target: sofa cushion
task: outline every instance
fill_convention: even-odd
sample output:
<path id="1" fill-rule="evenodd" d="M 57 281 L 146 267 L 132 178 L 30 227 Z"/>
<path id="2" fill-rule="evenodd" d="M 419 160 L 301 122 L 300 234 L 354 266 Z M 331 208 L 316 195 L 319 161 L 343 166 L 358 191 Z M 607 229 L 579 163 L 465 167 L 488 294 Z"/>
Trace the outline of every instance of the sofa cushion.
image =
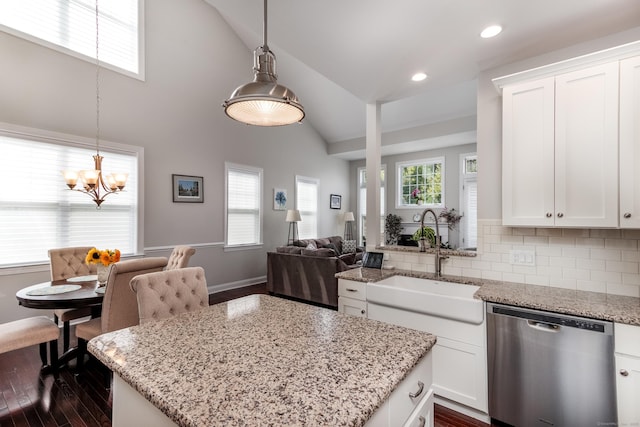
<path id="1" fill-rule="evenodd" d="M 323 245 L 322 248 L 325 248 L 332 249 L 338 257 L 339 255 L 340 257 L 341 253 L 335 245 L 336 244 L 330 243 L 329 244 Z"/>
<path id="2" fill-rule="evenodd" d="M 283 247 L 278 247 L 276 248 L 276 252 L 281 253 L 296 254 L 300 255 L 302 251 L 302 247 L 290 246 L 281 246 Z"/>
<path id="3" fill-rule="evenodd" d="M 356 262 L 356 254 L 354 253 L 349 253 L 341 255 L 340 254 L 339 259 L 342 260 L 345 264 L 350 265 L 355 264 Z"/>
<path id="4" fill-rule="evenodd" d="M 316 242 L 309 242 L 305 249 L 310 250 L 317 250 L 318 248 L 318 246 L 314 243 Z"/>
<path id="5" fill-rule="evenodd" d="M 308 256 L 325 257 L 334 257 L 336 256 L 335 252 L 331 249 L 324 248 L 320 248 L 320 249 L 313 250 L 307 249 L 302 249 L 302 255 Z"/>

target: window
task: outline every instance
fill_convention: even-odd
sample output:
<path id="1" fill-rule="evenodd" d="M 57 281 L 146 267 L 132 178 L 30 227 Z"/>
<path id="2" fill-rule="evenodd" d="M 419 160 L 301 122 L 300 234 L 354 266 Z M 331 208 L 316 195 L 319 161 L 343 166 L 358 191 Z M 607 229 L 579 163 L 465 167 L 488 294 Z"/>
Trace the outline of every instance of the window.
<path id="1" fill-rule="evenodd" d="M 237 247 L 262 244 L 262 179 L 263 169 L 229 163 L 225 163 L 226 175 L 226 247 Z"/>
<path id="2" fill-rule="evenodd" d="M 462 154 L 462 169 L 461 180 L 462 184 L 461 199 L 461 210 L 464 215 L 461 221 L 461 236 L 462 240 L 461 245 L 464 248 L 477 248 L 477 156 L 474 152 L 473 154 Z"/>
<path id="3" fill-rule="evenodd" d="M 96 49 L 95 0 L 2 0 L 0 4 L 0 29 L 11 34 L 91 62 L 95 62 Z M 98 4 L 99 16 L 99 58 L 101 63 L 113 66 L 108 68 L 139 78 L 143 78 L 142 53 L 143 28 L 142 21 L 145 0 L 103 0 Z"/>
<path id="4" fill-rule="evenodd" d="M 444 157 L 396 163 L 397 173 L 397 195 L 396 208 L 413 208 L 419 205 L 423 205 L 426 207 L 444 207 Z"/>
<path id="5" fill-rule="evenodd" d="M 366 234 L 366 211 L 367 207 L 366 196 L 367 192 L 366 185 L 366 168 L 358 168 L 358 186 L 359 190 L 358 195 L 358 229 L 359 233 L 358 240 L 359 244 L 365 246 L 366 244 L 365 238 Z M 384 230 L 386 206 L 385 191 L 385 183 L 386 165 L 382 165 L 382 169 L 380 173 L 380 224 L 381 242 L 384 242 Z"/>
<path id="6" fill-rule="evenodd" d="M 296 176 L 296 207 L 300 212 L 302 221 L 298 225 L 300 239 L 305 239 L 316 238 L 318 233 L 317 229 L 318 215 L 318 194 L 319 180 L 314 178 Z"/>
<path id="7" fill-rule="evenodd" d="M 99 211 L 88 196 L 67 188 L 60 172 L 65 169 L 87 169 L 93 166 L 94 142 L 67 135 L 54 134 L 32 129 L 23 133 L 1 128 L 0 133 L 0 182 L 5 183 L 0 195 L 0 267 L 40 264 L 48 262 L 47 249 L 72 246 L 95 246 L 101 248 L 120 249 L 123 255 L 142 253 L 142 242 L 138 239 L 139 209 L 138 171 L 143 159 L 143 148 L 118 145 L 101 141 L 103 165 L 107 172 L 128 172 L 129 176 L 124 192 L 107 196 Z"/>

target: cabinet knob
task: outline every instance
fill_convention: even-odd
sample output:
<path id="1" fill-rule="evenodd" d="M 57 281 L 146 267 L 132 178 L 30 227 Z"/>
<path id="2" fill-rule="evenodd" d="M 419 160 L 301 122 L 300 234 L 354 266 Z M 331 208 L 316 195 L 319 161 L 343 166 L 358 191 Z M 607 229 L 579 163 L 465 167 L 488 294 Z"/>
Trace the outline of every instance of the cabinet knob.
<path id="1" fill-rule="evenodd" d="M 364 314 L 362 315 L 366 314 L 366 312 L 363 308 L 363 310 L 361 310 L 361 314 Z"/>
<path id="2" fill-rule="evenodd" d="M 620 370 L 620 375 L 625 376 L 623 377 L 627 377 L 629 374 L 629 372 L 627 370 L 623 369 Z"/>
<path id="3" fill-rule="evenodd" d="M 552 213 L 548 212 L 547 214 L 546 212 L 546 217 L 549 218 L 553 217 L 552 216 Z"/>
<path id="4" fill-rule="evenodd" d="M 627 219 L 631 217 L 631 213 L 626 213 L 622 216 Z"/>
<path id="5" fill-rule="evenodd" d="M 560 213 L 557 214 L 558 218 L 562 218 L 564 215 L 564 214 L 560 212 Z"/>

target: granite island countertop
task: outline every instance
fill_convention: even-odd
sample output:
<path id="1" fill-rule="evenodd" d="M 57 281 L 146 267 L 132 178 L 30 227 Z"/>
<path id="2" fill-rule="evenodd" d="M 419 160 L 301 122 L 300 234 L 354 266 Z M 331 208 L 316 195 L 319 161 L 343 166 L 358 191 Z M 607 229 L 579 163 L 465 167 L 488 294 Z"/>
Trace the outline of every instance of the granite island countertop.
<path id="1" fill-rule="evenodd" d="M 403 270 L 385 270 L 365 268 L 360 268 L 337 273 L 335 277 L 360 282 L 376 282 L 388 277 L 397 275 L 480 286 L 474 297 L 485 301 L 566 314 L 616 322 L 626 324 L 640 326 L 640 298 L 585 291 L 509 282 L 444 275 L 438 278 L 432 273 L 415 272 Z"/>
<path id="2" fill-rule="evenodd" d="M 179 426 L 223 425 L 228 426 L 251 425 L 287 426 L 294 425 L 362 426 L 435 343 L 436 337 L 430 334 L 370 320 L 344 315 L 331 310 L 264 295 L 254 295 L 211 306 L 202 310 L 105 334 L 90 340 L 88 350 Z"/>

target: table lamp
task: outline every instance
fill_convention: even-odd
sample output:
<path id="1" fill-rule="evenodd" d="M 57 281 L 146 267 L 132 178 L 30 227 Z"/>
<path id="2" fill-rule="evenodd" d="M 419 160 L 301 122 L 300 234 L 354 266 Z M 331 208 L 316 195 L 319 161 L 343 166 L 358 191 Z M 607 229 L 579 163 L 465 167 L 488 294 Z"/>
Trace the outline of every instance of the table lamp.
<path id="1" fill-rule="evenodd" d="M 352 224 L 355 220 L 353 212 L 346 212 L 344 216 L 345 224 L 344 236 L 344 240 L 354 240 L 353 233 L 353 224 Z"/>

